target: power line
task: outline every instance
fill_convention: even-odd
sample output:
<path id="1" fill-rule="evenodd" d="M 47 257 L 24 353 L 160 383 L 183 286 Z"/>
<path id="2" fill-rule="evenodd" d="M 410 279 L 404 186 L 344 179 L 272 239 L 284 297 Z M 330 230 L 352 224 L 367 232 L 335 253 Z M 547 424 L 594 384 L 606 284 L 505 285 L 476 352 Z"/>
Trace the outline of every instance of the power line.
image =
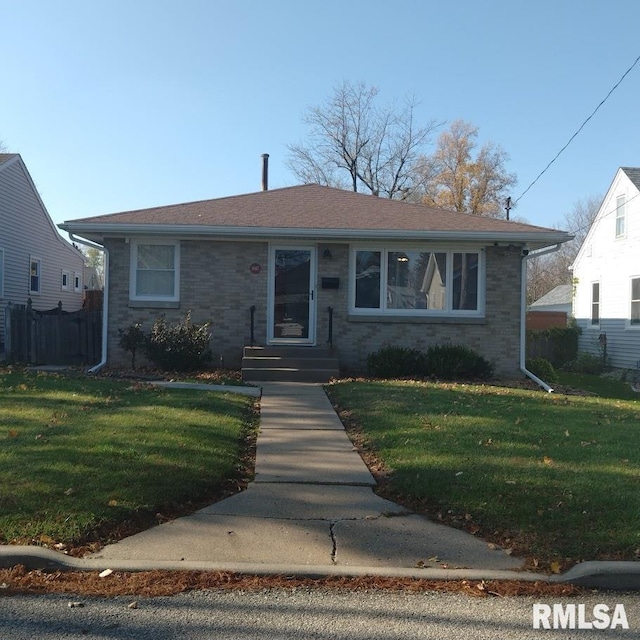
<path id="1" fill-rule="evenodd" d="M 581 226 L 568 232 L 571 234 L 575 234 L 579 232 L 586 231 L 588 230 L 596 224 L 596 222 L 600 223 L 601 221 L 609 216 L 617 213 L 619 207 L 617 205 L 616 207 L 596 218 L 589 224 Z M 640 197 L 640 193 L 639 193 L 624 201 L 625 206 L 630 202 L 639 197 Z"/>
<path id="2" fill-rule="evenodd" d="M 622 82 L 624 79 L 640 61 L 640 56 L 638 56 L 631 66 L 628 68 L 619 80 L 611 89 L 605 97 L 594 110 L 586 119 L 568 141 L 533 181 L 515 201 L 516 205 L 520 200 L 537 182 L 546 172 L 550 167 L 554 163 L 597 112 L 604 104 L 615 90 Z"/>

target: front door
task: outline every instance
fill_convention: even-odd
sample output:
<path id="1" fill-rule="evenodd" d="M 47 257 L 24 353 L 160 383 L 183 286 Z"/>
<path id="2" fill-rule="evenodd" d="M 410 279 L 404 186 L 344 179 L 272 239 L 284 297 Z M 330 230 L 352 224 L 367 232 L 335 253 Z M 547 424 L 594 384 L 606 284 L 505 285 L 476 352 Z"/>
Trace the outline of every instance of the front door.
<path id="1" fill-rule="evenodd" d="M 269 305 L 269 342 L 273 344 L 315 344 L 315 299 L 316 247 L 302 246 L 272 246 L 270 250 Z"/>

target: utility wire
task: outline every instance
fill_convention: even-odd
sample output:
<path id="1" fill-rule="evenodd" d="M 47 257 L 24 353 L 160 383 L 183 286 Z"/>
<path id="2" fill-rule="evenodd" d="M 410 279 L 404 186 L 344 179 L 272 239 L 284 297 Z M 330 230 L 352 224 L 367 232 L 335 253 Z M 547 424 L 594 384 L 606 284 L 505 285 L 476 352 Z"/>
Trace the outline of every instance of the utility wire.
<path id="1" fill-rule="evenodd" d="M 516 200 L 514 204 L 517 204 L 520 200 L 537 182 L 565 150 L 607 100 L 624 79 L 640 61 L 640 56 L 638 56 L 631 66 L 627 69 L 620 79 L 612 88 L 605 97 L 571 137 L 568 141 L 533 181 Z"/>

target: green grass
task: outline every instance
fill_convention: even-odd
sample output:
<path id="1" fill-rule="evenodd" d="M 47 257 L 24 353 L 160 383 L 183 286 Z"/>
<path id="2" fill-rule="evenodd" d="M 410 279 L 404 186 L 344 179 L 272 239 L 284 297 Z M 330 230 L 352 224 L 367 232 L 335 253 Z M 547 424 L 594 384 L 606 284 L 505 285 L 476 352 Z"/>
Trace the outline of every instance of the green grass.
<path id="1" fill-rule="evenodd" d="M 539 391 L 478 385 L 424 383 L 401 381 L 344 381 L 327 387 L 334 402 L 344 409 L 361 430 L 367 444 L 391 472 L 384 493 L 419 509 L 513 548 L 517 552 L 545 563 L 607 558 L 636 559 L 640 549 L 640 407 L 638 401 L 550 394 Z"/>
<path id="2" fill-rule="evenodd" d="M 243 441 L 252 427 L 252 401 L 243 396 L 210 392 L 160 389 L 134 383 L 112 380 L 29 373 L 21 369 L 0 368 L 0 542 L 23 542 L 76 544 L 107 524 L 116 525 L 143 514 L 151 514 L 214 494 L 230 478 L 238 477 L 241 458 L 244 452 Z"/>
<path id="3" fill-rule="evenodd" d="M 563 386 L 583 390 L 601 397 L 614 399 L 631 400 L 640 400 L 640 394 L 633 391 L 629 383 L 606 377 L 596 375 L 567 372 L 562 370 L 558 370 L 558 382 Z"/>

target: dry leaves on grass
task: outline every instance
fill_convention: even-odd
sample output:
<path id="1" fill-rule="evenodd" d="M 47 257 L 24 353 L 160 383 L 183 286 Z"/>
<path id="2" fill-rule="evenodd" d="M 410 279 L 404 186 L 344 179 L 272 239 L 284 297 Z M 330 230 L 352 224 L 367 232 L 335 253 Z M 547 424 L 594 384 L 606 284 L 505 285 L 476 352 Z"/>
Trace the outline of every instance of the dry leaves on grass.
<path id="1" fill-rule="evenodd" d="M 544 582 L 454 580 L 450 581 L 383 577 L 330 577 L 315 579 L 290 576 L 263 576 L 245 575 L 225 572 L 169 571 L 157 571 L 130 573 L 124 572 L 113 572 L 101 578 L 99 572 L 59 572 L 27 571 L 22 565 L 0 571 L 0 595 L 63 593 L 85 596 L 107 597 L 122 596 L 152 597 L 169 596 L 193 590 L 215 590 L 314 589 L 359 590 L 364 591 L 447 592 L 461 593 L 476 597 L 491 597 L 530 596 L 556 598 L 582 595 L 587 591 L 571 585 L 551 584 Z"/>

